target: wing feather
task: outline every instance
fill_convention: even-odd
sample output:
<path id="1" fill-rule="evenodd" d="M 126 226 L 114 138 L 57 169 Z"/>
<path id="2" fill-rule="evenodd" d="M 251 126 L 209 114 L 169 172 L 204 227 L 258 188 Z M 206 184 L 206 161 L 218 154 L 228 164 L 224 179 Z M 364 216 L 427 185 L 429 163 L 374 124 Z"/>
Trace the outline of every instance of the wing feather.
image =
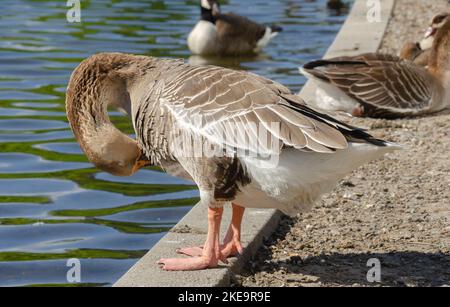
<path id="1" fill-rule="evenodd" d="M 163 152 L 169 156 L 173 150 L 169 148 L 174 143 L 166 131 L 180 131 L 189 142 L 201 138 L 226 149 L 242 150 L 258 154 L 274 153 L 284 147 L 293 147 L 300 150 L 327 153 L 346 148 L 349 140 L 367 141 L 370 137 L 362 131 L 340 122 L 324 114 L 319 113 L 307 107 L 303 100 L 280 84 L 250 73 L 211 66 L 194 67 L 186 64 L 179 65 L 174 69 L 169 69 L 159 81 L 160 89 L 157 94 L 154 90 L 140 105 L 135 121 L 137 135 L 143 146 L 147 146 L 148 151 L 155 150 L 161 145 L 166 146 Z"/>
<path id="2" fill-rule="evenodd" d="M 432 102 L 432 94 L 436 83 L 434 77 L 425 69 L 415 65 L 407 61 L 402 61 L 398 57 L 379 54 L 366 54 L 353 57 L 343 57 L 326 60 L 322 60 L 308 63 L 304 67 L 305 71 L 320 79 L 330 83 L 337 87 L 349 96 L 355 99 L 363 105 L 369 105 L 374 108 L 381 108 L 388 109 L 394 112 L 414 111 L 418 111 L 429 108 Z"/>

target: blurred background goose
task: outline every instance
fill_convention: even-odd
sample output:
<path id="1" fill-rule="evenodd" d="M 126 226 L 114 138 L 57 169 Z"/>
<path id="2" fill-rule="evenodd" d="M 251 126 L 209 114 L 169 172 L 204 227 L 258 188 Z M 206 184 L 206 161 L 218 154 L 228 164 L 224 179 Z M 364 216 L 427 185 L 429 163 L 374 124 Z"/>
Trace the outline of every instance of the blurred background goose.
<path id="1" fill-rule="evenodd" d="M 200 0 L 201 14 L 201 19 L 190 33 L 188 37 L 188 47 L 193 54 L 202 55 L 217 55 L 228 56 L 257 53 L 261 51 L 278 33 L 282 31 L 282 28 L 277 26 L 265 26 L 252 21 L 245 17 L 231 13 L 221 14 L 220 5 L 217 0 Z"/>
<path id="2" fill-rule="evenodd" d="M 336 11 L 338 14 L 344 12 L 348 11 L 348 4 L 343 2 L 342 0 L 328 0 L 327 3 L 327 7 L 328 9 Z"/>
<path id="3" fill-rule="evenodd" d="M 443 26 L 445 20 L 449 15 L 449 13 L 445 12 L 436 15 L 433 17 L 423 39 L 419 42 L 407 42 L 403 47 L 400 53 L 400 58 L 411 61 L 418 65 L 424 66 L 428 65 L 430 55 L 432 50 L 433 41 L 438 29 Z"/>
<path id="4" fill-rule="evenodd" d="M 346 112 L 356 116 L 391 118 L 422 115 L 441 111 L 450 107 L 450 76 L 448 72 L 450 68 L 450 17 L 447 16 L 438 29 L 434 38 L 427 68 L 422 67 L 394 56 L 373 53 L 350 57 L 343 57 L 326 60 L 319 60 L 305 64 L 301 70 L 304 74 L 318 83 L 317 98 L 318 108 Z"/>
<path id="5" fill-rule="evenodd" d="M 324 193 L 331 190 L 340 179 L 357 167 L 399 147 L 374 138 L 365 132 L 308 108 L 302 100 L 280 84 L 251 73 L 212 66 L 192 66 L 180 60 L 165 59 L 105 52 L 86 59 L 74 70 L 68 86 L 66 100 L 67 116 L 75 136 L 89 160 L 99 168 L 115 175 L 129 176 L 148 164 L 157 165 L 174 175 L 191 179 L 199 186 L 201 203 L 208 208 L 208 231 L 205 245 L 198 256 L 198 248 L 186 248 L 178 251 L 196 257 L 162 259 L 158 262 L 164 270 L 198 270 L 216 266 L 230 255 L 242 252 L 240 232 L 245 207 L 277 208 L 290 216 L 307 209 Z M 129 112 L 135 130 L 136 140 L 120 132 L 110 121 L 107 112 L 107 106 L 119 106 Z M 223 206 L 232 203 L 233 213 L 231 225 L 222 245 L 219 244 L 219 232 Z"/>

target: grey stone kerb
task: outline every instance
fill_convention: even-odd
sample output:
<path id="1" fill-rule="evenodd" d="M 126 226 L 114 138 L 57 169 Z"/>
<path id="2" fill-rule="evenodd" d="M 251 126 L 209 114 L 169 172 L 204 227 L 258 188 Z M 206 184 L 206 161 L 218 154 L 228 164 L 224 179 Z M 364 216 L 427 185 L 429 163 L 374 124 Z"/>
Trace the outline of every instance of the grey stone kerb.
<path id="1" fill-rule="evenodd" d="M 182 272 L 166 272 L 161 270 L 156 263 L 161 257 L 177 257 L 175 251 L 178 247 L 201 245 L 205 240 L 207 228 L 206 207 L 197 204 L 191 211 L 124 275 L 113 285 L 117 287 L 143 287 L 202 286 L 206 287 L 217 286 L 226 286 L 230 285 L 232 274 L 240 271 L 245 263 L 252 257 L 254 257 L 264 238 L 272 233 L 278 225 L 281 214 L 274 210 L 266 210 L 250 209 L 246 210 L 243 225 L 243 235 L 242 239 L 245 250 L 244 254 L 237 259 L 230 259 L 230 263 L 217 268 L 200 271 Z M 375 1 L 356 0 L 350 14 L 336 38 L 334 42 L 326 53 L 325 57 L 331 57 L 377 51 L 380 45 L 392 12 L 395 0 L 380 0 L 381 10 L 381 22 L 368 23 L 367 16 L 369 5 Z M 314 98 L 315 86 L 309 81 L 304 87 L 300 94 L 307 101 Z M 225 232 L 230 220 L 230 208 L 226 208 L 222 225 L 222 233 Z"/>

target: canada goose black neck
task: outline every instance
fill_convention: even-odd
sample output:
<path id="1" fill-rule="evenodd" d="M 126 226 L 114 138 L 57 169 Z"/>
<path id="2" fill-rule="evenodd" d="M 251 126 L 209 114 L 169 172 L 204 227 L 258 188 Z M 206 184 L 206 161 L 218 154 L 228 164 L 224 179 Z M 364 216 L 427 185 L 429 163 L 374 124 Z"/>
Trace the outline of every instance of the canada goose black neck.
<path id="1" fill-rule="evenodd" d="M 217 19 L 217 17 L 213 15 L 212 9 L 207 9 L 203 7 L 201 7 L 201 20 L 210 22 L 214 24 L 216 23 Z"/>

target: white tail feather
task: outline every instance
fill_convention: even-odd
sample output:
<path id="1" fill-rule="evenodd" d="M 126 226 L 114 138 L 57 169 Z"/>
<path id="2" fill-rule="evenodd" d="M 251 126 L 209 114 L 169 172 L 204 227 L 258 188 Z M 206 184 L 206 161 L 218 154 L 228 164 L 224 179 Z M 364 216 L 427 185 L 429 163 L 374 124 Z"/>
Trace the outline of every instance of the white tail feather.
<path id="1" fill-rule="evenodd" d="M 308 152 L 291 149 L 285 150 L 280 157 L 279 166 L 272 168 L 259 168 L 257 163 L 249 158 L 241 158 L 251 178 L 251 184 L 241 187 L 241 191 L 237 196 L 236 202 L 246 207 L 269 208 L 276 208 L 291 216 L 311 208 L 312 204 L 323 194 L 330 191 L 337 183 L 341 179 L 349 173 L 363 164 L 381 157 L 385 154 L 401 148 L 395 144 L 387 143 L 387 146 L 378 146 L 366 143 L 350 143 L 348 148 L 344 150 L 339 150 L 332 154 Z"/>

